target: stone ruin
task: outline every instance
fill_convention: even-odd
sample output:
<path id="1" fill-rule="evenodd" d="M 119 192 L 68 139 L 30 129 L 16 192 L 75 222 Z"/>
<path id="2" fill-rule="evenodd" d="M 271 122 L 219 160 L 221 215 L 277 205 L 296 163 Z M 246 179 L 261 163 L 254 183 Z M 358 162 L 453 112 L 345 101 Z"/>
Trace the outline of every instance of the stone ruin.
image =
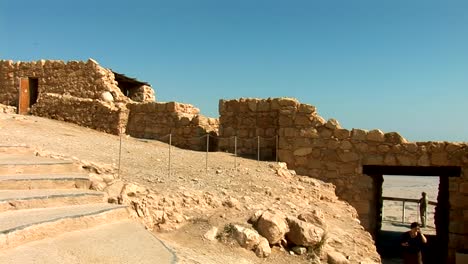
<path id="1" fill-rule="evenodd" d="M 206 150 L 206 133 L 218 139 L 211 141 L 210 150 L 233 151 L 234 145 L 233 136 L 237 137 L 237 150 L 239 155 L 252 155 L 257 152 L 256 137 L 266 138 L 261 143 L 263 158 L 271 158 L 276 156 L 299 174 L 313 177 L 335 184 L 338 196 L 356 208 L 362 225 L 373 235 L 379 230 L 382 218 L 382 189 L 383 175 L 395 174 L 404 175 L 429 175 L 440 176 L 440 182 L 436 217 L 437 235 L 443 249 L 448 244 L 448 260 L 453 262 L 456 251 L 468 248 L 468 144 L 448 142 L 409 142 L 396 132 L 385 133 L 380 130 L 345 129 L 334 119 L 324 120 L 317 112 L 315 107 L 290 98 L 219 100 L 220 120 L 201 116 L 197 108 L 187 104 L 155 102 L 154 92 L 149 85 L 102 67 L 91 59 L 86 62 L 39 61 L 29 62 L 0 61 L 0 106 L 0 112 L 10 112 L 17 106 L 20 113 L 22 95 L 18 87 L 28 90 L 26 108 L 31 114 L 69 122 L 114 134 L 126 133 L 134 137 L 156 139 L 168 142 L 167 134 L 172 134 L 172 145 L 195 150 Z"/>
<path id="2" fill-rule="evenodd" d="M 183 148 L 195 150 L 206 150 L 206 134 L 217 135 L 218 129 L 218 119 L 210 118 L 200 115 L 199 110 L 191 105 L 171 102 L 167 103 L 148 102 L 146 103 L 130 103 L 128 107 L 130 111 L 127 128 L 127 134 L 134 137 L 141 138 L 155 139 L 166 142 L 169 142 L 168 134 L 172 134 L 171 144 Z M 216 141 L 212 138 L 210 150 L 215 150 Z"/>
<path id="3" fill-rule="evenodd" d="M 10 60 L 0 60 L 0 104 L 6 105 L 1 108 L 2 112 L 13 112 L 12 107 L 17 107 L 18 112 L 31 114 L 58 120 L 65 121 L 113 134 L 125 133 L 138 137 L 154 139 L 158 139 L 172 133 L 173 145 L 196 150 L 206 149 L 206 144 L 199 137 L 208 133 L 217 133 L 217 120 L 202 116 L 197 109 L 190 105 L 171 102 L 167 103 L 156 103 L 154 91 L 148 83 L 142 82 L 105 68 L 99 65 L 96 61 L 90 59 L 86 62 L 78 61 L 70 61 L 66 63 L 62 61 L 42 60 L 34 62 L 14 62 Z M 22 97 L 26 101 L 21 105 Z"/>
<path id="4" fill-rule="evenodd" d="M 262 99 L 242 99 L 235 100 L 220 100 L 220 134 L 219 149 L 224 150 L 232 148 L 232 141 L 228 139 L 233 136 L 246 139 L 258 136 L 279 135 L 278 156 L 280 161 L 286 162 L 289 168 L 294 169 L 299 175 L 307 175 L 336 185 L 336 192 L 338 196 L 351 204 L 357 211 L 362 224 L 373 236 L 380 228 L 382 217 L 382 191 L 383 175 L 429 175 L 440 176 L 439 192 L 435 218 L 438 238 L 442 249 L 448 244 L 448 260 L 453 262 L 456 250 L 466 249 L 468 242 L 468 143 L 434 142 L 409 142 L 396 132 L 385 133 L 380 130 L 345 129 L 334 119 L 326 120 L 317 114 L 315 106 L 300 103 L 296 100 L 288 98 Z M 257 151 L 257 146 L 245 141 L 239 145 L 241 153 L 251 154 Z M 276 149 L 273 142 L 260 146 L 270 151 Z"/>

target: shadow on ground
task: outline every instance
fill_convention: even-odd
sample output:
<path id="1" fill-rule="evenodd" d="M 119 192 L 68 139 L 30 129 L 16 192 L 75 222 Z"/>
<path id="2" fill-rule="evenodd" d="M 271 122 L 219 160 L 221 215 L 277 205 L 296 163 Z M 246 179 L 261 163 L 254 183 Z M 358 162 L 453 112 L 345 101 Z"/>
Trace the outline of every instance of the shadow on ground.
<path id="1" fill-rule="evenodd" d="M 377 249 L 382 258 L 382 264 L 398 264 L 403 263 L 401 257 L 402 253 L 402 249 L 400 245 L 400 240 L 403 232 L 399 231 L 379 230 L 376 240 Z M 438 245 L 436 235 L 426 235 L 428 242 L 423 250 L 423 264 L 439 264 L 443 263 L 441 254 L 440 245 Z"/>

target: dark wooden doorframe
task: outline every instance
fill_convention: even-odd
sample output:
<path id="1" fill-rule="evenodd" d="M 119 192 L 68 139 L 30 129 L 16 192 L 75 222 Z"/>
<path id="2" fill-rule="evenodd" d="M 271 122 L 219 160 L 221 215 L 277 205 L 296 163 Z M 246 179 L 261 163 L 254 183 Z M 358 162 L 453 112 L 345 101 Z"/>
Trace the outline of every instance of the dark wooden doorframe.
<path id="1" fill-rule="evenodd" d="M 19 87 L 19 95 L 18 110 L 18 114 L 28 114 L 29 110 L 30 98 L 29 79 L 30 78 L 20 78 Z"/>

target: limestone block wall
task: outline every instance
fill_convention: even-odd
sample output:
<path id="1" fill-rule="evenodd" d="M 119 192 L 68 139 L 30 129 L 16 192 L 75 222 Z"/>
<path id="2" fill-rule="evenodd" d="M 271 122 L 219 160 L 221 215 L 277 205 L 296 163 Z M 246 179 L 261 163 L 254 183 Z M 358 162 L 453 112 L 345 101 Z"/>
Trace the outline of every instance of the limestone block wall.
<path id="1" fill-rule="evenodd" d="M 155 102 L 156 100 L 155 94 L 153 89 L 149 86 L 145 85 L 143 85 L 139 87 L 130 91 L 128 97 L 134 101 L 139 102 Z"/>
<path id="2" fill-rule="evenodd" d="M 86 62 L 80 61 L 73 61 L 65 62 L 57 60 L 42 60 L 30 62 L 14 62 L 10 60 L 0 60 L 0 103 L 10 105 L 16 105 L 18 98 L 19 77 L 33 77 L 38 79 L 39 96 L 44 93 L 66 94 L 74 97 L 94 99 L 100 99 L 103 92 L 110 92 L 116 101 L 128 101 L 127 97 L 123 95 L 115 80 L 114 75 L 111 70 L 101 67 L 98 63 L 91 59 Z"/>
<path id="3" fill-rule="evenodd" d="M 283 118 L 293 110 L 292 106 L 297 104 L 297 100 L 289 98 L 278 98 L 261 100 L 250 98 L 242 98 L 237 100 L 220 100 L 219 104 L 220 120 L 220 131 L 219 148 L 223 151 L 233 151 L 234 145 L 233 137 L 237 136 L 237 153 L 241 155 L 256 155 L 258 148 L 258 137 L 260 137 L 260 145 L 262 158 L 271 158 L 275 157 L 277 144 L 276 139 L 280 126 L 288 123 L 291 120 Z M 304 115 L 304 118 L 314 112 L 315 108 L 311 106 L 304 106 L 298 115 Z M 299 118 L 299 122 L 304 121 Z"/>
<path id="4" fill-rule="evenodd" d="M 335 184 L 337 196 L 347 201 L 357 209 L 362 225 L 372 233 L 379 224 L 379 206 L 382 189 L 382 175 L 367 175 L 363 173 L 363 168 L 368 165 L 381 166 L 395 166 L 434 167 L 453 166 L 460 167 L 462 172 L 460 177 L 448 177 L 448 195 L 449 203 L 444 213 L 449 215 L 449 223 L 442 223 L 449 228 L 443 231 L 449 233 L 449 260 L 453 260 L 455 251 L 468 247 L 468 143 L 434 142 L 409 142 L 396 132 L 385 133 L 380 130 L 344 129 L 334 118 L 326 121 L 316 113 L 315 107 L 300 103 L 294 99 L 280 98 L 278 99 L 242 99 L 226 101 L 220 100 L 220 138 L 235 135 L 255 136 L 259 134 L 257 128 L 270 129 L 279 134 L 279 160 L 287 163 L 289 168 L 295 169 L 298 174 L 307 175 Z M 260 124 L 253 121 L 266 116 L 271 118 L 269 122 Z M 232 148 L 232 141 L 219 142 L 222 148 Z M 259 111 L 254 106 L 263 105 L 266 111 Z M 246 145 L 244 151 L 252 151 L 252 145 Z"/>
<path id="5" fill-rule="evenodd" d="M 129 114 L 127 129 L 127 133 L 133 137 L 155 139 L 168 142 L 167 134 L 172 134 L 172 144 L 178 147 L 195 150 L 206 150 L 206 139 L 205 135 L 208 133 L 217 137 L 219 123 L 217 119 L 212 118 L 208 118 L 199 114 L 199 110 L 191 105 L 172 102 L 167 103 L 151 102 L 146 103 L 134 103 L 128 104 Z M 210 139 L 210 150 L 215 150 L 217 142 L 214 137 Z"/>
<path id="6" fill-rule="evenodd" d="M 74 123 L 82 126 L 91 128 L 108 133 L 114 134 L 125 133 L 125 129 L 128 117 L 128 110 L 124 103 L 117 103 L 117 104 L 86 98 L 82 98 L 66 95 L 48 93 L 42 95 L 40 100 L 32 107 L 32 114 L 52 119 Z"/>
<path id="7" fill-rule="evenodd" d="M 37 79 L 37 101 L 30 108 L 32 114 L 74 123 L 106 132 L 116 134 L 120 131 L 124 132 L 128 116 L 128 111 L 124 104 L 134 101 L 146 102 L 155 100 L 154 92 L 151 87 L 121 74 L 115 74 L 110 70 L 99 65 L 96 61 L 90 59 L 86 61 L 72 61 L 66 62 L 55 60 L 42 60 L 31 62 L 14 62 L 10 60 L 0 60 L 0 103 L 6 105 L 17 106 L 19 96 L 18 91 L 20 78 L 32 78 Z M 117 83 L 117 76 L 121 83 Z"/>

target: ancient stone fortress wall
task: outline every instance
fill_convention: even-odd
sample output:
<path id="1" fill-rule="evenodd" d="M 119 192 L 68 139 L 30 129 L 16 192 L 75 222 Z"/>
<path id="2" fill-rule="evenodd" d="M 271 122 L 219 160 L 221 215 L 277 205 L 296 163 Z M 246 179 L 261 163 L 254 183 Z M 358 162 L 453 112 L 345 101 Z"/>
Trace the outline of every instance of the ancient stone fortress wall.
<path id="1" fill-rule="evenodd" d="M 106 132 L 118 134 L 120 130 L 124 130 L 128 114 L 125 104 L 134 100 L 142 102 L 154 100 L 154 93 L 149 86 L 138 82 L 121 74 L 114 74 L 111 70 L 100 66 L 96 61 L 90 59 L 86 62 L 80 61 L 71 61 L 67 62 L 48 60 L 41 60 L 33 62 L 26 62 L 0 61 L 0 103 L 7 105 L 17 106 L 19 94 L 18 90 L 20 78 L 29 78 L 37 81 L 36 100 L 31 103 L 30 110 L 32 114 L 55 119 L 67 121 Z"/>
<path id="2" fill-rule="evenodd" d="M 206 150 L 207 143 L 206 134 L 210 134 L 215 137 L 210 137 L 210 150 L 214 150 L 216 143 L 216 137 L 218 130 L 218 120 L 213 118 L 208 118 L 199 114 L 199 109 L 192 106 L 192 105 L 173 102 L 164 103 L 154 102 L 146 103 L 132 103 L 128 104 L 129 114 L 127 130 L 127 134 L 139 138 L 157 139 L 166 142 L 170 141 L 168 135 L 171 134 L 172 144 L 178 147 L 195 150 Z"/>
<path id="3" fill-rule="evenodd" d="M 327 121 L 318 115 L 314 106 L 299 103 L 296 99 L 281 98 L 277 99 L 242 99 L 226 101 L 220 100 L 220 148 L 232 149 L 232 141 L 225 139 L 234 135 L 249 137 L 264 135 L 269 128 L 269 136 L 277 132 L 279 136 L 279 160 L 287 163 L 289 168 L 295 169 L 298 174 L 307 175 L 335 184 L 337 196 L 347 201 L 357 209 L 362 225 L 373 234 L 379 228 L 382 203 L 381 199 L 383 175 L 398 171 L 412 175 L 422 175 L 435 171 L 447 174 L 440 177 L 439 203 L 443 203 L 444 196 L 448 203 L 435 209 L 439 217 L 438 232 L 445 233 L 449 247 L 449 259 L 453 259 L 456 250 L 466 248 L 468 241 L 468 143 L 434 142 L 408 142 L 396 132 L 385 133 L 377 129 L 368 131 L 360 129 L 343 129 L 336 120 L 331 119 Z M 251 145 L 242 145 L 243 151 L 248 152 L 256 149 Z M 265 123 L 257 121 L 267 119 Z M 261 105 L 262 111 L 257 107 Z"/>
<path id="4" fill-rule="evenodd" d="M 290 100 L 284 99 L 270 99 L 262 100 L 247 98 L 243 98 L 236 100 L 220 100 L 219 104 L 220 122 L 220 130 L 219 149 L 222 151 L 232 151 L 234 148 L 234 137 L 237 137 L 237 153 L 241 155 L 253 155 L 257 154 L 259 142 L 260 144 L 260 153 L 263 159 L 270 159 L 275 157 L 276 152 L 277 138 L 280 122 L 285 121 L 280 117 L 282 112 L 286 112 L 291 111 Z"/>

